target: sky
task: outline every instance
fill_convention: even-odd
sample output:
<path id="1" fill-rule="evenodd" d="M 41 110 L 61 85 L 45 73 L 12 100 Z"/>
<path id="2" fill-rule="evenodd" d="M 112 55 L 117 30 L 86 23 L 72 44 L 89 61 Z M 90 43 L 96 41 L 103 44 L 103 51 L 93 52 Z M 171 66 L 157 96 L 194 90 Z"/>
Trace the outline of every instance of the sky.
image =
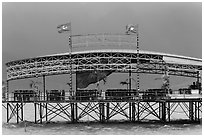
<path id="1" fill-rule="evenodd" d="M 12 3 L 3 2 L 2 5 L 2 80 L 6 79 L 6 70 L 5 63 L 14 60 L 53 54 L 66 52 L 68 49 L 67 35 L 57 33 L 57 26 L 71 21 L 72 25 L 72 34 L 115 33 L 125 33 L 125 26 L 130 23 L 135 24 L 139 24 L 140 42 L 140 49 L 150 51 L 162 52 L 199 58 L 202 58 L 202 3 L 183 3 L 185 2 L 179 3 L 160 3 L 156 2 L 152 3 L 124 2 L 104 3 L 89 3 L 91 2 L 83 3 L 73 3 L 69 2 L 63 3 L 58 2 L 46 3 L 26 3 L 18 2 Z"/>

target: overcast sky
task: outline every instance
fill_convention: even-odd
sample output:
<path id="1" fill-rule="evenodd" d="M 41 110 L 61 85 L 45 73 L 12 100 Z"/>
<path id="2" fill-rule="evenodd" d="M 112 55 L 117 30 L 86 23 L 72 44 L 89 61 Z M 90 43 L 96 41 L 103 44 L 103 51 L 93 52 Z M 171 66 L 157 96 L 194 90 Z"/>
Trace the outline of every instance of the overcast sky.
<path id="1" fill-rule="evenodd" d="M 61 24 L 71 21 L 72 25 L 72 33 L 75 34 L 104 33 L 125 33 L 125 26 L 130 23 L 135 23 L 139 24 L 140 42 L 140 49 L 144 50 L 162 52 L 195 57 L 202 58 L 202 3 L 2 3 L 2 47 L 3 79 L 5 79 L 6 73 L 4 64 L 12 60 L 20 59 L 50 54 L 66 52 L 67 48 L 67 39 L 66 35 L 60 34 L 57 31 L 56 27 Z"/>

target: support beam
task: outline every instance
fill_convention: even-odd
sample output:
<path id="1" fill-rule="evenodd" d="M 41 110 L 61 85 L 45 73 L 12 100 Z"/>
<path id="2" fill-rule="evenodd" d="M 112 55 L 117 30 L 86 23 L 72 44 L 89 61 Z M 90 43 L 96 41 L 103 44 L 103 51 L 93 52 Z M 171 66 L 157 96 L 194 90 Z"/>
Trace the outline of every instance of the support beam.
<path id="1" fill-rule="evenodd" d="M 109 119 L 109 111 L 110 103 L 107 102 L 106 109 L 106 120 L 108 123 Z"/>
<path id="2" fill-rule="evenodd" d="M 47 102 L 45 106 L 45 112 L 46 110 L 45 114 L 46 112 L 45 116 L 46 114 L 46 123 L 48 121 L 48 117 L 47 108 Z"/>
<path id="3" fill-rule="evenodd" d="M 199 95 L 201 91 L 200 92 L 199 81 L 200 77 L 199 76 L 199 71 L 197 71 L 197 88 L 199 91 Z"/>
<path id="4" fill-rule="evenodd" d="M 105 122 L 105 114 L 104 107 L 104 103 L 99 103 L 99 109 L 100 115 L 99 113 L 100 121 L 101 122 L 103 122 L 101 123 Z"/>
<path id="5" fill-rule="evenodd" d="M 74 107 L 74 103 L 71 103 L 71 122 L 74 123 L 75 121 L 75 112 L 73 111 L 75 111 Z"/>
<path id="6" fill-rule="evenodd" d="M 166 102 L 162 102 L 162 121 L 165 122 L 166 122 Z"/>
<path id="7" fill-rule="evenodd" d="M 37 124 L 37 112 L 36 103 L 34 103 L 34 109 L 35 113 L 34 111 L 35 115 L 34 117 L 35 119 L 35 124 Z"/>
<path id="8" fill-rule="evenodd" d="M 46 93 L 46 88 L 45 83 L 46 85 L 45 80 L 45 75 L 43 75 L 43 94 L 44 92 L 43 98 L 45 102 L 46 99 L 45 97 Z"/>
<path id="9" fill-rule="evenodd" d="M 6 83 L 7 90 L 6 95 L 6 101 L 9 101 L 9 80 L 7 80 Z"/>
<path id="10" fill-rule="evenodd" d="M 106 104 L 102 103 L 102 122 L 105 122 L 105 105 Z"/>
<path id="11" fill-rule="evenodd" d="M 7 103 L 7 108 L 6 106 L 7 112 L 7 123 L 9 123 L 9 103 Z"/>
<path id="12" fill-rule="evenodd" d="M 42 104 L 40 102 L 40 122 L 42 125 Z"/>
<path id="13" fill-rule="evenodd" d="M 135 102 L 132 102 L 132 120 L 134 123 L 135 119 Z"/>
<path id="14" fill-rule="evenodd" d="M 197 122 L 199 118 L 198 117 L 198 113 L 197 112 L 199 111 L 198 106 L 199 106 L 198 102 L 195 102 L 195 119 Z"/>
<path id="15" fill-rule="evenodd" d="M 132 118 L 132 110 L 131 112 L 132 105 L 130 101 L 129 106 L 129 119 L 131 122 Z"/>
<path id="16" fill-rule="evenodd" d="M 167 109 L 168 113 L 168 122 L 170 122 L 170 115 L 171 117 L 170 110 L 170 102 L 168 102 L 168 109 L 167 107 L 168 111 Z"/>
<path id="17" fill-rule="evenodd" d="M 200 107 L 202 108 L 202 104 L 201 103 L 203 102 L 198 102 L 198 121 L 200 121 Z M 200 104 L 201 104 L 201 107 Z M 201 116 L 203 116 L 201 115 Z M 201 119 L 203 119 L 201 118 Z"/>
<path id="18" fill-rule="evenodd" d="M 79 121 L 78 120 L 78 110 L 77 103 L 75 103 L 75 122 Z"/>
<path id="19" fill-rule="evenodd" d="M 159 102 L 159 119 L 161 119 L 161 102 Z"/>
<path id="20" fill-rule="evenodd" d="M 140 102 L 138 100 L 137 107 L 137 121 L 140 121 Z"/>
<path id="21" fill-rule="evenodd" d="M 17 102 L 16 106 L 17 105 L 16 109 L 17 115 L 17 123 L 19 123 L 19 110 L 18 112 L 19 108 L 19 104 Z"/>
<path id="22" fill-rule="evenodd" d="M 132 98 L 131 97 L 131 70 L 129 70 L 129 90 L 128 99 Z M 131 114 L 132 116 L 132 109 L 131 111 L 132 106 L 130 105 L 132 105 L 130 101 L 129 106 L 129 119 L 131 122 L 132 118 Z"/>
<path id="23" fill-rule="evenodd" d="M 194 120 L 193 109 L 193 101 L 189 101 L 189 118 L 192 122 Z"/>
<path id="24" fill-rule="evenodd" d="M 23 122 L 24 117 L 23 114 L 24 114 L 23 109 L 23 103 L 21 103 L 21 118 Z"/>

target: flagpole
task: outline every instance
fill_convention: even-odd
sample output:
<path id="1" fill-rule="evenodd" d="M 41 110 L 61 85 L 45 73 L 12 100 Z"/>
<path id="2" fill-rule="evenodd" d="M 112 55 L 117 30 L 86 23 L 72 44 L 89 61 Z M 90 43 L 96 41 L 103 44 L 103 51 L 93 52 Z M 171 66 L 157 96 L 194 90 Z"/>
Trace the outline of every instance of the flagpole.
<path id="1" fill-rule="evenodd" d="M 139 86 L 140 82 L 139 75 L 139 26 L 137 23 L 136 28 L 136 41 L 137 55 L 137 91 L 139 94 L 140 87 Z"/>
<path id="2" fill-rule="evenodd" d="M 70 30 L 69 41 L 69 65 L 70 79 L 68 80 L 70 80 L 69 84 L 70 88 L 70 92 L 72 98 L 73 96 L 72 83 L 72 56 L 71 58 L 72 52 L 72 29 L 71 29 Z M 71 22 L 70 23 L 70 29 L 71 28 Z"/>

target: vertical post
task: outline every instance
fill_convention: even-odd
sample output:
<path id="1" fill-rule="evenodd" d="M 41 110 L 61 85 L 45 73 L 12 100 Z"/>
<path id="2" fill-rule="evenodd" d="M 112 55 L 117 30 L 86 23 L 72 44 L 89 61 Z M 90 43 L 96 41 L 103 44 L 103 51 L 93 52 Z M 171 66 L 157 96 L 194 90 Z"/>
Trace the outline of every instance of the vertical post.
<path id="1" fill-rule="evenodd" d="M 78 89 L 77 76 L 77 71 L 76 73 L 76 93 Z"/>
<path id="2" fill-rule="evenodd" d="M 129 70 L 129 89 L 128 100 L 131 99 L 131 70 Z M 131 102 L 129 102 L 129 120 L 131 121 L 132 118 L 131 113 L 132 113 L 131 109 L 132 107 L 131 106 Z"/>
<path id="3" fill-rule="evenodd" d="M 140 104 L 139 106 L 140 102 L 138 100 L 137 105 L 137 121 L 141 120 L 140 119 Z"/>
<path id="4" fill-rule="evenodd" d="M 7 124 L 9 121 L 9 103 L 7 103 Z"/>
<path id="5" fill-rule="evenodd" d="M 194 113 L 195 117 L 195 121 L 197 121 L 197 102 L 195 100 L 195 109 Z"/>
<path id="6" fill-rule="evenodd" d="M 199 95 L 201 91 L 200 92 L 200 88 L 199 84 L 200 86 L 199 81 L 199 71 L 197 71 L 197 87 L 199 91 Z"/>
<path id="7" fill-rule="evenodd" d="M 110 106 L 109 102 L 107 102 L 106 111 L 106 121 L 110 120 L 109 119 L 109 104 Z"/>
<path id="8" fill-rule="evenodd" d="M 129 118 L 130 122 L 132 118 L 131 115 L 132 111 L 131 110 L 132 106 L 130 101 L 129 104 Z"/>
<path id="9" fill-rule="evenodd" d="M 159 102 L 159 117 L 161 120 L 161 102 Z"/>
<path id="10" fill-rule="evenodd" d="M 170 100 L 168 103 L 168 122 L 170 122 Z"/>
<path id="11" fill-rule="evenodd" d="M 23 117 L 23 103 L 21 101 L 21 116 L 22 122 L 24 118 Z"/>
<path id="12" fill-rule="evenodd" d="M 102 104 L 102 123 L 105 122 L 105 114 L 104 107 L 104 103 L 100 103 Z"/>
<path id="13" fill-rule="evenodd" d="M 45 111 L 46 115 L 45 113 L 46 117 L 46 123 L 48 121 L 48 117 L 47 110 L 47 102 L 46 104 L 45 109 L 46 113 Z"/>
<path id="14" fill-rule="evenodd" d="M 137 23 L 136 30 L 136 34 L 137 48 L 137 91 L 138 93 L 140 89 L 140 85 L 139 72 L 139 26 Z"/>
<path id="15" fill-rule="evenodd" d="M 42 125 L 42 104 L 40 102 L 40 122 Z"/>
<path id="16" fill-rule="evenodd" d="M 99 103 L 99 119 L 101 123 L 102 121 L 102 106 L 100 102 Z"/>
<path id="17" fill-rule="evenodd" d="M 132 102 L 132 120 L 134 123 L 135 119 L 135 102 Z"/>
<path id="18" fill-rule="evenodd" d="M 193 114 L 193 102 L 191 101 L 189 101 L 189 117 L 191 121 L 195 120 L 192 118 L 194 117 Z"/>
<path id="19" fill-rule="evenodd" d="M 78 114 L 77 103 L 75 103 L 75 122 L 77 122 L 78 118 Z"/>
<path id="20" fill-rule="evenodd" d="M 74 103 L 71 103 L 71 122 L 74 123 L 75 122 L 75 118 L 74 107 Z"/>
<path id="21" fill-rule="evenodd" d="M 162 102 L 162 121 L 165 122 L 166 122 L 166 102 Z"/>
<path id="22" fill-rule="evenodd" d="M 34 117 L 35 119 L 35 125 L 37 122 L 37 116 L 36 112 L 37 114 L 36 103 L 34 103 L 34 107 L 35 113 L 34 111 L 35 115 Z"/>
<path id="23" fill-rule="evenodd" d="M 16 109 L 17 115 L 17 123 L 19 123 L 19 111 L 18 113 L 19 106 L 17 102 L 16 106 L 17 105 Z"/>
<path id="24" fill-rule="evenodd" d="M 72 88 L 72 56 L 71 58 L 72 54 L 72 37 L 70 34 L 69 39 L 69 50 L 70 48 L 69 53 L 69 68 L 70 78 L 70 82 L 69 83 L 71 96 L 73 97 L 74 95 Z"/>
<path id="25" fill-rule="evenodd" d="M 105 113 L 104 108 L 104 103 L 99 102 L 99 107 L 100 117 L 99 115 L 100 119 L 100 123 L 101 121 L 102 123 L 106 120 L 105 119 L 104 111 Z"/>
<path id="26" fill-rule="evenodd" d="M 44 102 L 45 100 L 46 90 L 45 83 L 46 85 L 45 80 L 45 75 L 43 75 L 43 90 L 44 96 L 43 95 L 44 98 Z"/>
<path id="27" fill-rule="evenodd" d="M 6 96 L 6 100 L 9 101 L 9 80 L 7 80 L 6 83 L 7 88 L 5 89 L 7 89 Z"/>
<path id="28" fill-rule="evenodd" d="M 200 102 L 198 102 L 198 122 L 200 119 L 200 114 L 199 116 L 200 110 Z"/>

